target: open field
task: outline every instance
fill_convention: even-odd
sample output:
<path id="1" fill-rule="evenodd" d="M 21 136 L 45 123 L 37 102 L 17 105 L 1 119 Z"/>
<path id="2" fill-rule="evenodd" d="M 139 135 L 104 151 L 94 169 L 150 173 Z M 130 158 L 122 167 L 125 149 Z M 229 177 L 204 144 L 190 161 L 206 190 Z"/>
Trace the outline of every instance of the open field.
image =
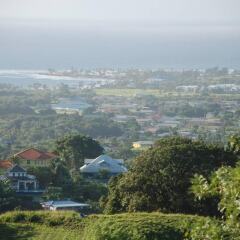
<path id="1" fill-rule="evenodd" d="M 152 95 L 157 97 L 178 96 L 184 97 L 194 96 L 198 96 L 199 94 L 183 92 L 182 93 L 173 91 L 171 92 L 162 91 L 158 89 L 140 89 L 136 88 L 134 89 L 126 88 L 116 89 L 106 88 L 102 88 L 100 89 L 95 89 L 95 93 L 98 95 L 103 96 L 117 96 L 130 97 L 144 95 Z"/>
<path id="2" fill-rule="evenodd" d="M 111 89 L 106 88 L 102 89 L 96 89 L 95 91 L 97 95 L 106 96 L 122 96 L 129 97 L 139 95 L 151 95 L 158 96 L 160 94 L 159 90 L 149 89 L 143 90 L 145 89 Z"/>
<path id="3" fill-rule="evenodd" d="M 200 96 L 202 95 L 198 93 L 188 92 L 181 92 L 173 91 L 169 92 L 163 91 L 156 89 L 127 89 L 120 88 L 122 89 L 113 89 L 104 88 L 100 89 L 95 89 L 95 93 L 100 96 L 105 96 L 126 97 L 131 97 L 149 95 L 155 96 L 161 100 L 165 100 L 174 101 L 181 99 L 184 100 L 190 100 L 193 98 L 196 100 L 204 100 L 209 99 L 211 102 L 212 100 L 219 101 L 239 101 L 240 99 L 240 94 L 227 94 L 221 93 L 223 94 L 209 93 L 209 94 L 205 96 Z"/>

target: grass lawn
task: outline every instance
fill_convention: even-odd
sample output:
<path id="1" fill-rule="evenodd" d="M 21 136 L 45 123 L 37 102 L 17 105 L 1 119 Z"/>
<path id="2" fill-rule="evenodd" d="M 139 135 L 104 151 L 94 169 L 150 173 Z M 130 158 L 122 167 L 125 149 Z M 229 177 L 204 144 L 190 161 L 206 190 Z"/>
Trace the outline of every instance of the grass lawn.
<path id="1" fill-rule="evenodd" d="M 78 230 L 67 230 L 66 228 L 58 227 L 49 227 L 37 224 L 19 224 L 14 223 L 16 224 L 0 224 L 0 239 L 3 240 L 12 240 L 14 239 L 31 240 L 81 240 L 81 232 Z"/>
<path id="2" fill-rule="evenodd" d="M 191 229 L 193 223 L 200 220 L 205 220 L 203 217 L 180 214 L 145 213 L 129 213 L 110 215 L 90 215 L 85 218 L 80 218 L 79 214 L 67 211 L 58 211 L 54 212 L 48 211 L 12 211 L 0 215 L 0 240 L 77 240 L 183 240 L 185 235 L 189 229 Z"/>
<path id="3" fill-rule="evenodd" d="M 105 88 L 107 89 L 96 89 L 95 91 L 97 95 L 106 96 L 120 96 L 131 97 L 140 94 L 147 95 L 151 95 L 158 96 L 160 94 L 159 91 L 160 90 L 150 89 L 109 89 Z"/>
<path id="4" fill-rule="evenodd" d="M 129 97 L 133 97 L 139 95 L 150 95 L 167 100 L 179 100 L 179 98 L 186 99 L 190 99 L 200 97 L 201 99 L 202 95 L 198 93 L 184 92 L 180 92 L 172 91 L 170 92 L 162 91 L 159 89 L 127 89 L 129 88 L 123 89 L 125 88 L 117 89 L 113 89 L 104 88 L 100 89 L 95 89 L 95 93 L 100 96 L 116 96 Z M 220 94 L 210 93 L 209 95 L 204 97 L 205 99 L 208 98 L 218 100 L 229 100 L 233 101 L 240 100 L 240 94 Z"/>
<path id="5" fill-rule="evenodd" d="M 100 89 L 95 89 L 95 93 L 100 96 L 114 96 L 133 97 L 139 95 L 150 95 L 161 98 L 161 97 L 165 98 L 166 97 L 170 98 L 174 98 L 178 99 L 179 97 L 188 98 L 199 96 L 199 94 L 183 92 L 182 93 L 173 91 L 171 92 L 165 92 L 161 91 L 158 89 L 127 89 L 129 88 L 123 89 L 124 88 L 118 89 L 113 89 L 104 88 Z"/>

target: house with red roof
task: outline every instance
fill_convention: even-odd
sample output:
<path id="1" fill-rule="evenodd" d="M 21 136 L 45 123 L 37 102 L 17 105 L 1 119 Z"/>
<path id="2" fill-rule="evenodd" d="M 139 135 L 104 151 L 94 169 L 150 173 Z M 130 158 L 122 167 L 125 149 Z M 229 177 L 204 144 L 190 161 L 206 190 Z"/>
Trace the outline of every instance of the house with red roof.
<path id="1" fill-rule="evenodd" d="M 31 167 L 46 167 L 50 166 L 51 162 L 58 157 L 56 154 L 50 152 L 42 151 L 34 148 L 30 148 L 25 150 L 24 150 L 15 154 L 14 155 L 12 158 L 16 162 L 22 167 L 26 168 Z"/>

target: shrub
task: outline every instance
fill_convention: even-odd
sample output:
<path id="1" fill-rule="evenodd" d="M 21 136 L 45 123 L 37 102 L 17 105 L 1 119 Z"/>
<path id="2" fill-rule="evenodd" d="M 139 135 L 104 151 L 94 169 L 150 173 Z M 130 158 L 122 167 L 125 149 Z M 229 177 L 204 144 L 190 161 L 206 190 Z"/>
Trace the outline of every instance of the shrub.
<path id="1" fill-rule="evenodd" d="M 183 240 L 185 235 L 187 231 L 190 227 L 197 219 L 201 219 L 202 217 L 193 216 L 189 215 L 171 215 L 156 213 L 146 214 L 148 213 L 137 213 L 133 214 L 128 214 L 108 215 L 110 216 L 103 215 L 98 218 L 94 223 L 87 225 L 84 232 L 84 240 L 148 240 Z"/>
<path id="2" fill-rule="evenodd" d="M 24 222 L 26 219 L 25 213 L 24 215 L 22 212 L 18 212 L 18 214 L 12 216 L 12 222 L 15 222 L 13 223 L 18 222 Z"/>
<path id="3" fill-rule="evenodd" d="M 184 240 L 189 230 L 199 222 L 204 222 L 206 218 L 192 215 L 174 214 L 150 213 L 131 213 L 111 215 L 91 215 L 85 218 L 80 218 L 78 213 L 67 211 L 58 211 L 54 212 L 48 211 L 14 211 L 0 215 L 0 224 L 19 223 L 18 226 L 25 224 L 42 227 L 46 226 L 53 227 L 58 227 L 58 229 L 65 229 L 70 232 L 79 232 L 83 240 Z"/>
<path id="4" fill-rule="evenodd" d="M 71 228 L 82 228 L 83 226 L 84 219 L 81 219 L 77 213 L 70 211 L 58 211 L 54 212 L 48 211 L 12 211 L 1 215 L 0 220 L 1 223 L 40 223 L 49 226 L 68 226 Z"/>

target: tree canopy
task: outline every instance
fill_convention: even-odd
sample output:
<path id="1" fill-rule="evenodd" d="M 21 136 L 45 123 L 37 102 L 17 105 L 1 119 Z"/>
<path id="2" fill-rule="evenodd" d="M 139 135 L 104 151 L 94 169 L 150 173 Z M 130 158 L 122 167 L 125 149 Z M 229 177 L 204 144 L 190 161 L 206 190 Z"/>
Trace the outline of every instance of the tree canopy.
<path id="1" fill-rule="evenodd" d="M 15 194 L 11 187 L 10 183 L 7 181 L 0 181 L 0 212 L 3 212 L 14 208 L 17 204 L 18 203 L 15 197 Z"/>
<path id="2" fill-rule="evenodd" d="M 214 145 L 208 145 L 202 142 L 192 141 L 193 140 L 177 137 L 171 137 L 157 141 L 153 147 L 143 153 L 133 161 L 130 171 L 123 175 L 117 177 L 112 180 L 109 185 L 109 194 L 104 203 L 106 212 L 137 211 L 152 211 L 159 210 L 169 212 L 177 212 L 192 213 L 204 211 L 211 212 L 211 208 L 210 204 L 205 204 L 204 207 L 199 203 L 194 202 L 193 194 L 189 191 L 191 184 L 191 179 L 196 172 L 205 176 L 209 176 L 212 171 L 224 165 L 228 165 L 233 166 L 236 161 L 236 157 L 232 152 L 224 150 L 224 148 Z"/>
<path id="3" fill-rule="evenodd" d="M 68 135 L 70 136 L 66 136 L 61 139 L 57 140 L 56 145 L 56 152 L 58 153 L 62 160 L 66 161 L 66 166 L 70 169 L 74 169 L 78 170 L 80 166 L 84 165 L 84 159 L 87 158 L 94 158 L 102 154 L 103 153 L 103 149 L 98 142 L 89 137 L 81 135 Z"/>

